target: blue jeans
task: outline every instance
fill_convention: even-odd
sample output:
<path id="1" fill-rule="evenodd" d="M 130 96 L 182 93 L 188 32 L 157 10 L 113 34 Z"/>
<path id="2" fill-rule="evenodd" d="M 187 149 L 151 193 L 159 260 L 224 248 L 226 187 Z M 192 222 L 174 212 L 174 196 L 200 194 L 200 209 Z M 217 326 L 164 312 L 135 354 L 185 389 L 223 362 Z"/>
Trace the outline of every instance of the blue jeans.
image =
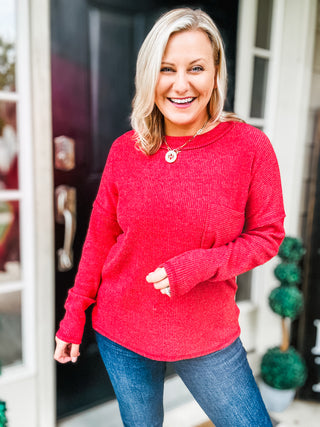
<path id="1" fill-rule="evenodd" d="M 271 427 L 272 424 L 247 361 L 246 353 L 239 338 L 233 344 L 219 351 L 200 357 L 172 362 L 176 372 L 181 378 L 193 396 L 216 427 Z M 96 336 L 100 352 L 114 389 L 119 404 L 122 420 L 125 427 L 161 427 L 163 423 L 163 396 L 164 380 L 167 362 L 155 361 L 139 355 L 111 341 L 97 332 Z"/>

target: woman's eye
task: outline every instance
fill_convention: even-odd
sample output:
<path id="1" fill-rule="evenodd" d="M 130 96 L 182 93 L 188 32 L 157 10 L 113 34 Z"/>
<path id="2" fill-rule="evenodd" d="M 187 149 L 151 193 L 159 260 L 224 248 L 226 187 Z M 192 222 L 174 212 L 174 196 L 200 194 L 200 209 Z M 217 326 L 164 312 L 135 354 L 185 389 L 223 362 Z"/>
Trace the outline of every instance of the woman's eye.
<path id="1" fill-rule="evenodd" d="M 162 72 L 171 72 L 174 70 L 172 68 L 168 67 L 163 67 L 159 70 Z"/>
<path id="2" fill-rule="evenodd" d="M 192 67 L 192 69 L 193 72 L 198 72 L 203 71 L 203 67 L 201 66 L 196 66 Z"/>

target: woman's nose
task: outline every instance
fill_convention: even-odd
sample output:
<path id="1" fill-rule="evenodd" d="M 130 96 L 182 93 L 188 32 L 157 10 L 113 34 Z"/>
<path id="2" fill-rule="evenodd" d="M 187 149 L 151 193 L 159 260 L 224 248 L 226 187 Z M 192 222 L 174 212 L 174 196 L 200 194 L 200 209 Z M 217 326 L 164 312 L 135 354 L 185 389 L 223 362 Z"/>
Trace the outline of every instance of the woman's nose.
<path id="1" fill-rule="evenodd" d="M 184 72 L 177 72 L 175 76 L 174 84 L 174 88 L 177 92 L 178 93 L 184 93 L 188 90 L 189 86 L 188 77 L 186 73 Z"/>

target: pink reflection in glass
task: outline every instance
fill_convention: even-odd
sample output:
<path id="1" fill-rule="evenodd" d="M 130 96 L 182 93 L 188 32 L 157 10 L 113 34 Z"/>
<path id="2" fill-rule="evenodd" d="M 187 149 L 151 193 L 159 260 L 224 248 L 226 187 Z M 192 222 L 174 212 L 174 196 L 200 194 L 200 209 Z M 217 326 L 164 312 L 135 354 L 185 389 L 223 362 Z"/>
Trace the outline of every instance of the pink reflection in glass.
<path id="1" fill-rule="evenodd" d="M 20 250 L 19 227 L 19 201 L 1 201 L 0 204 L 0 282 L 18 280 L 20 277 Z"/>
<path id="2" fill-rule="evenodd" d="M 0 190 L 7 189 L 18 189 L 18 143 L 16 125 L 16 102 L 0 101 Z"/>

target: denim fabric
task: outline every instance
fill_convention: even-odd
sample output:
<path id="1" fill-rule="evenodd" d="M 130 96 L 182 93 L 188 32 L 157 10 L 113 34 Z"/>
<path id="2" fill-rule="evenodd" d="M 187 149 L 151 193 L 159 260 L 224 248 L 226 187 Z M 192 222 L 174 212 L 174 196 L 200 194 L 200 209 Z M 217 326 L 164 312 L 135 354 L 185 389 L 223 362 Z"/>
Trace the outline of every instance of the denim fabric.
<path id="1" fill-rule="evenodd" d="M 272 427 L 272 424 L 247 361 L 246 353 L 239 338 L 234 343 L 222 350 L 200 357 L 172 362 L 173 366 L 196 400 L 216 427 Z M 100 352 L 116 394 L 120 409 L 122 420 L 125 427 L 161 427 L 163 423 L 163 393 L 164 379 L 167 362 L 155 361 L 137 354 L 111 341 L 97 332 L 96 336 Z"/>

